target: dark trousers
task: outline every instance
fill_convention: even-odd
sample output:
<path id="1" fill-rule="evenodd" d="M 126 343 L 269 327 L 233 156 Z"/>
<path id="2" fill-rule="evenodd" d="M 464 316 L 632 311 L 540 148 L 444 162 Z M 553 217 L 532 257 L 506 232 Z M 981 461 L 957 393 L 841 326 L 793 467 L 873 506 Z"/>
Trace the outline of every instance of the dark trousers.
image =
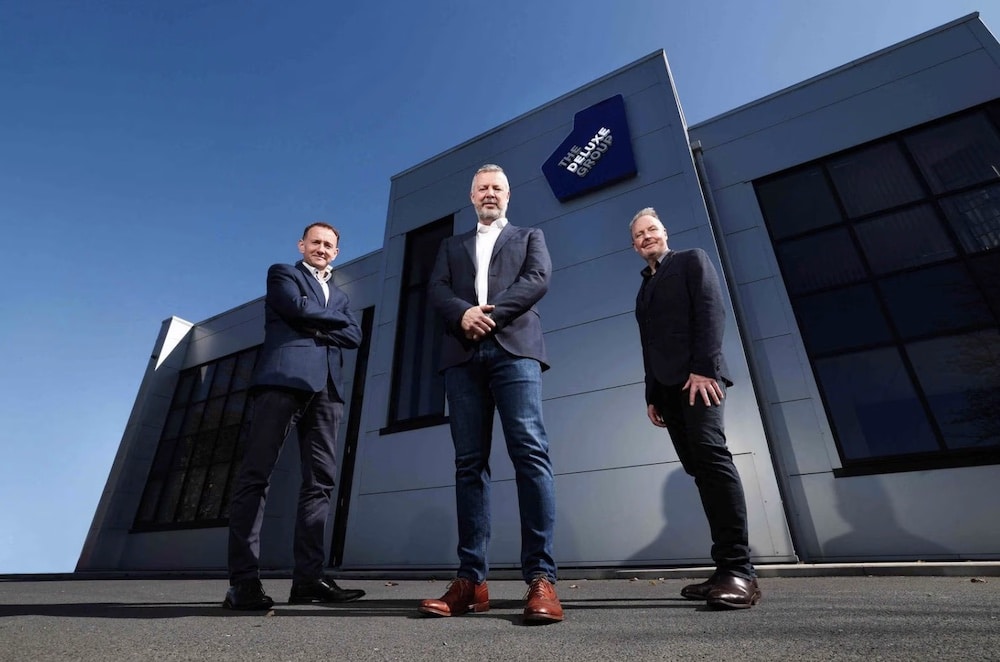
<path id="1" fill-rule="evenodd" d="M 271 475 L 283 444 L 293 426 L 297 429 L 300 457 L 301 479 L 293 548 L 294 564 L 293 581 L 311 580 L 322 577 L 325 564 L 324 551 L 325 528 L 336 477 L 336 440 L 344 406 L 328 382 L 327 387 L 318 393 L 270 388 L 259 390 L 253 395 L 253 413 L 242 463 L 233 488 L 229 520 L 228 564 L 231 583 L 259 577 L 260 534 Z"/>
<path id="2" fill-rule="evenodd" d="M 711 555 L 719 572 L 750 579 L 755 575 L 750 559 L 746 503 L 741 480 L 726 444 L 723 422 L 724 404 L 709 407 L 698 397 L 693 406 L 689 404 L 689 392 L 681 390 L 681 385 L 665 386 L 658 384 L 654 392 L 653 404 L 665 423 L 683 469 L 694 478 L 709 525 L 713 543 Z"/>

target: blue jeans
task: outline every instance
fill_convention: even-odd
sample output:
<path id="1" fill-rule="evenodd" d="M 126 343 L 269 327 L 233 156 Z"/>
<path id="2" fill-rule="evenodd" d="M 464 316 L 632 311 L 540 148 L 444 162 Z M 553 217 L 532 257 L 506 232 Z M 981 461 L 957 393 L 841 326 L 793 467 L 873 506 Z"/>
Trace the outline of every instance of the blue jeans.
<path id="1" fill-rule="evenodd" d="M 533 359 L 516 357 L 506 352 L 490 337 L 479 344 L 472 360 L 446 370 L 445 377 L 452 437 L 455 449 L 459 576 L 479 583 L 485 580 L 488 572 L 487 551 L 490 535 L 490 458 L 494 410 L 499 413 L 509 455 L 515 471 L 521 527 L 521 566 L 525 582 L 541 575 L 555 582 L 556 566 L 551 552 L 555 515 L 554 480 L 542 416 L 540 363 Z"/>

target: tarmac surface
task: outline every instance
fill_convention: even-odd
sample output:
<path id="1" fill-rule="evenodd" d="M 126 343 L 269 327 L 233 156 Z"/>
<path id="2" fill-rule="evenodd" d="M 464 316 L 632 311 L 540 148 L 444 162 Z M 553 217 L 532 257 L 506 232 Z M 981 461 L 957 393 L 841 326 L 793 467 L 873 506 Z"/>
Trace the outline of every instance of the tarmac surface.
<path id="1" fill-rule="evenodd" d="M 224 579 L 180 578 L 99 579 L 16 577 L 0 578 L 0 661 L 218 660 L 359 660 L 583 660 L 1000 660 L 1000 576 L 892 576 L 846 573 L 835 576 L 765 576 L 761 581 L 763 602 L 749 610 L 715 611 L 680 597 L 679 590 L 692 580 L 647 572 L 629 579 L 561 579 L 557 587 L 567 617 L 562 623 L 525 627 L 520 616 L 525 585 L 516 579 L 490 580 L 491 611 L 450 618 L 423 617 L 415 609 L 420 599 L 443 595 L 448 581 L 421 579 L 337 579 L 341 586 L 367 590 L 365 599 L 339 606 L 286 605 L 290 579 L 264 579 L 264 588 L 278 602 L 270 612 L 238 613 L 220 608 L 228 584 Z"/>

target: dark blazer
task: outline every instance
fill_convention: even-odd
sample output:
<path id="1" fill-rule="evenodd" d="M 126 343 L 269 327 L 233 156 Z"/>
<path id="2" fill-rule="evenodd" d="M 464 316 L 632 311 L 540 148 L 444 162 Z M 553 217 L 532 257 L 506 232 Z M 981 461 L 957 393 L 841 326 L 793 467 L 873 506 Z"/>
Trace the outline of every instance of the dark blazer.
<path id="1" fill-rule="evenodd" d="M 669 386 L 683 386 L 691 373 L 713 378 L 731 387 L 728 368 L 721 352 L 725 317 L 721 287 L 718 275 L 704 250 L 697 249 L 669 251 L 652 276 L 648 267 L 642 271 L 643 283 L 637 296 L 635 314 L 639 327 L 644 361 L 647 405 L 651 402 L 654 382 Z"/>
<path id="2" fill-rule="evenodd" d="M 515 356 L 533 358 L 540 362 L 543 371 L 549 369 L 540 320 L 536 304 L 547 291 L 551 272 L 551 262 L 542 230 L 516 227 L 508 223 L 500 233 L 495 244 L 489 266 L 487 303 L 495 305 L 492 316 L 496 324 L 493 334 L 499 346 Z M 465 338 L 460 324 L 463 313 L 479 301 L 475 291 L 476 261 L 476 230 L 444 239 L 439 249 L 429 285 L 429 302 L 445 322 L 445 334 L 442 342 L 441 371 L 469 360 L 477 343 Z"/>
<path id="3" fill-rule="evenodd" d="M 306 266 L 299 262 L 294 266 L 283 264 L 272 265 L 268 270 L 265 303 L 265 339 L 257 361 L 251 385 L 255 387 L 271 386 L 318 392 L 324 388 L 330 377 L 340 399 L 344 399 L 342 350 L 358 348 L 362 337 L 360 327 L 350 310 L 348 296 L 329 280 L 329 301 L 325 304 L 322 287 Z"/>

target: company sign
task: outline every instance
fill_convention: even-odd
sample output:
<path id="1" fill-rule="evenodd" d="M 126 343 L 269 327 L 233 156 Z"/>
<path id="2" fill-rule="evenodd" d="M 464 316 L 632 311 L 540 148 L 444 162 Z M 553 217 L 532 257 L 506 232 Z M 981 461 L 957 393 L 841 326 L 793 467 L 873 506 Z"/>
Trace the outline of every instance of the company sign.
<path id="1" fill-rule="evenodd" d="M 554 195 L 563 202 L 633 176 L 637 173 L 622 95 L 617 95 L 576 113 L 573 131 L 543 165 L 542 170 Z"/>

